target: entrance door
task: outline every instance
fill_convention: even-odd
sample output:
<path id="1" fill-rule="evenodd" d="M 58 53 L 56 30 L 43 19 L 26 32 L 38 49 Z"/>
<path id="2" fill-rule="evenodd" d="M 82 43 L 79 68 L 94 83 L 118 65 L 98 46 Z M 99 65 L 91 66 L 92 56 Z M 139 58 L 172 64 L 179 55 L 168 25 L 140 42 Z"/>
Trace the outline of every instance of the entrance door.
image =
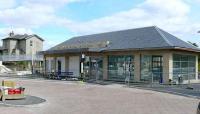
<path id="1" fill-rule="evenodd" d="M 134 65 L 133 63 L 134 57 L 130 55 L 120 55 L 122 56 L 116 55 L 112 55 L 108 57 L 108 79 L 111 80 L 120 81 L 124 81 L 126 78 L 126 80 L 135 79 L 133 78 L 134 74 Z"/>
<path id="2" fill-rule="evenodd" d="M 163 59 L 162 56 L 152 56 L 152 66 L 153 80 L 155 82 L 163 83 L 163 71 L 162 73 L 163 67 L 162 63 Z"/>
<path id="3" fill-rule="evenodd" d="M 125 72 L 124 76 L 125 74 L 125 79 L 127 79 L 127 76 L 129 80 L 133 80 L 133 76 L 134 74 L 133 73 L 134 71 L 133 58 L 132 56 L 126 56 L 125 59 L 125 66 L 124 71 L 125 69 Z"/>
<path id="4" fill-rule="evenodd" d="M 58 67 L 57 71 L 58 69 L 58 75 L 62 74 L 61 73 L 61 61 L 59 59 L 57 62 Z"/>
<path id="5" fill-rule="evenodd" d="M 103 59 L 100 57 L 91 57 L 90 66 L 90 76 L 91 74 L 90 78 L 92 79 L 101 80 L 103 78 L 103 74 L 102 70 L 103 66 L 102 67 L 103 63 Z"/>

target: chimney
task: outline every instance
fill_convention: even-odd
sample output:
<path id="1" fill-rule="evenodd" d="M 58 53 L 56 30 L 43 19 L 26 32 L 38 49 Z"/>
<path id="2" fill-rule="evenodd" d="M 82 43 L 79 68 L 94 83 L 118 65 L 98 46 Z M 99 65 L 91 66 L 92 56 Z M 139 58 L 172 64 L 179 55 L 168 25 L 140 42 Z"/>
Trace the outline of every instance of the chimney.
<path id="1" fill-rule="evenodd" d="M 9 34 L 9 36 L 14 36 L 14 32 L 12 30 Z"/>

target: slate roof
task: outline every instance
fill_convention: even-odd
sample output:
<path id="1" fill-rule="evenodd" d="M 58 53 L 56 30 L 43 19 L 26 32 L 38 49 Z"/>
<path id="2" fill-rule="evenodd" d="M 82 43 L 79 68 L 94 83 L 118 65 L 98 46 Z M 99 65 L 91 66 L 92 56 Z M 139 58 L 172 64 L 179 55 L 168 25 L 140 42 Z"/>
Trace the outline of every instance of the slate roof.
<path id="1" fill-rule="evenodd" d="M 24 35 L 17 34 L 15 35 L 14 35 L 7 37 L 1 40 L 3 40 L 12 39 L 17 40 L 30 39 L 28 38 L 36 37 L 41 40 L 44 41 L 44 39 L 43 39 L 37 35 L 33 34 L 34 35 L 22 34 Z"/>
<path id="2" fill-rule="evenodd" d="M 110 32 L 97 34 L 74 37 L 46 51 L 46 53 L 50 52 L 49 53 L 57 51 L 68 52 L 66 51 L 70 49 L 62 49 L 63 46 L 71 45 L 75 45 L 87 43 L 93 43 L 102 41 L 103 42 L 108 41 L 110 42 L 108 46 L 107 47 L 97 48 L 92 48 L 88 47 L 88 51 L 99 52 L 107 51 L 124 50 L 140 50 L 159 49 L 181 49 L 191 51 L 199 52 L 200 50 L 200 49 L 192 45 L 181 40 L 167 32 L 155 26 L 151 26 L 149 27 L 131 29 L 119 31 Z"/>

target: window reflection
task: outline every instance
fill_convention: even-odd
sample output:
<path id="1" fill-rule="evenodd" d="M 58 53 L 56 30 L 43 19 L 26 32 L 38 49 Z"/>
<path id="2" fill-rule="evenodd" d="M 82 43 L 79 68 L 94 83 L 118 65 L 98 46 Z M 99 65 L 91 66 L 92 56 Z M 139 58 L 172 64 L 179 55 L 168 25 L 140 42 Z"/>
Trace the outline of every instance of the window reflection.
<path id="1" fill-rule="evenodd" d="M 141 58 L 141 81 L 152 81 L 162 83 L 163 79 L 162 78 L 162 74 L 163 76 L 162 71 L 163 66 L 162 63 L 163 59 L 162 56 L 152 55 L 142 55 Z"/>
<path id="2" fill-rule="evenodd" d="M 109 56 L 108 59 L 108 78 L 111 80 L 119 80 L 124 81 L 124 80 L 126 76 L 130 76 L 130 79 L 133 80 L 134 72 L 134 66 L 133 62 L 134 58 L 133 56 L 128 56 L 129 55 L 125 56 Z"/>
<path id="3" fill-rule="evenodd" d="M 188 55 L 184 55 L 174 54 L 173 57 L 173 80 L 178 80 L 178 76 L 180 75 L 181 76 L 183 80 L 187 80 L 189 76 L 190 79 L 195 79 L 195 75 L 196 57 L 194 56 Z"/>

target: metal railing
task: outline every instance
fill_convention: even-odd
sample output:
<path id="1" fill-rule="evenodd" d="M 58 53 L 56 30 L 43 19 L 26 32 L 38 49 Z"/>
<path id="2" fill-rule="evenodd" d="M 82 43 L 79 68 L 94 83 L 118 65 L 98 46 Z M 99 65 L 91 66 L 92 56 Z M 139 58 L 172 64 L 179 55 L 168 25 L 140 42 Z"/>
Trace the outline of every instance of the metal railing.
<path id="1" fill-rule="evenodd" d="M 38 61 L 43 61 L 43 55 L 1 55 L 0 57 L 0 61 L 31 61 L 32 59 Z"/>
<path id="2" fill-rule="evenodd" d="M 89 72 L 84 71 L 84 78 L 89 79 L 104 80 L 104 77 L 104 73 L 107 72 L 107 79 L 105 79 L 106 80 L 114 81 L 128 82 L 128 83 L 131 82 L 150 84 L 186 84 L 195 83 L 199 82 L 200 84 L 200 73 L 198 72 L 193 72 L 177 73 L 173 73 L 155 72 L 143 72 L 139 75 L 141 76 L 136 76 L 134 71 L 118 70 L 107 70 L 99 69 L 99 72 L 98 70 L 94 70 L 88 71 Z M 56 76 L 59 73 L 51 72 L 46 73 L 48 74 L 52 74 Z"/>

